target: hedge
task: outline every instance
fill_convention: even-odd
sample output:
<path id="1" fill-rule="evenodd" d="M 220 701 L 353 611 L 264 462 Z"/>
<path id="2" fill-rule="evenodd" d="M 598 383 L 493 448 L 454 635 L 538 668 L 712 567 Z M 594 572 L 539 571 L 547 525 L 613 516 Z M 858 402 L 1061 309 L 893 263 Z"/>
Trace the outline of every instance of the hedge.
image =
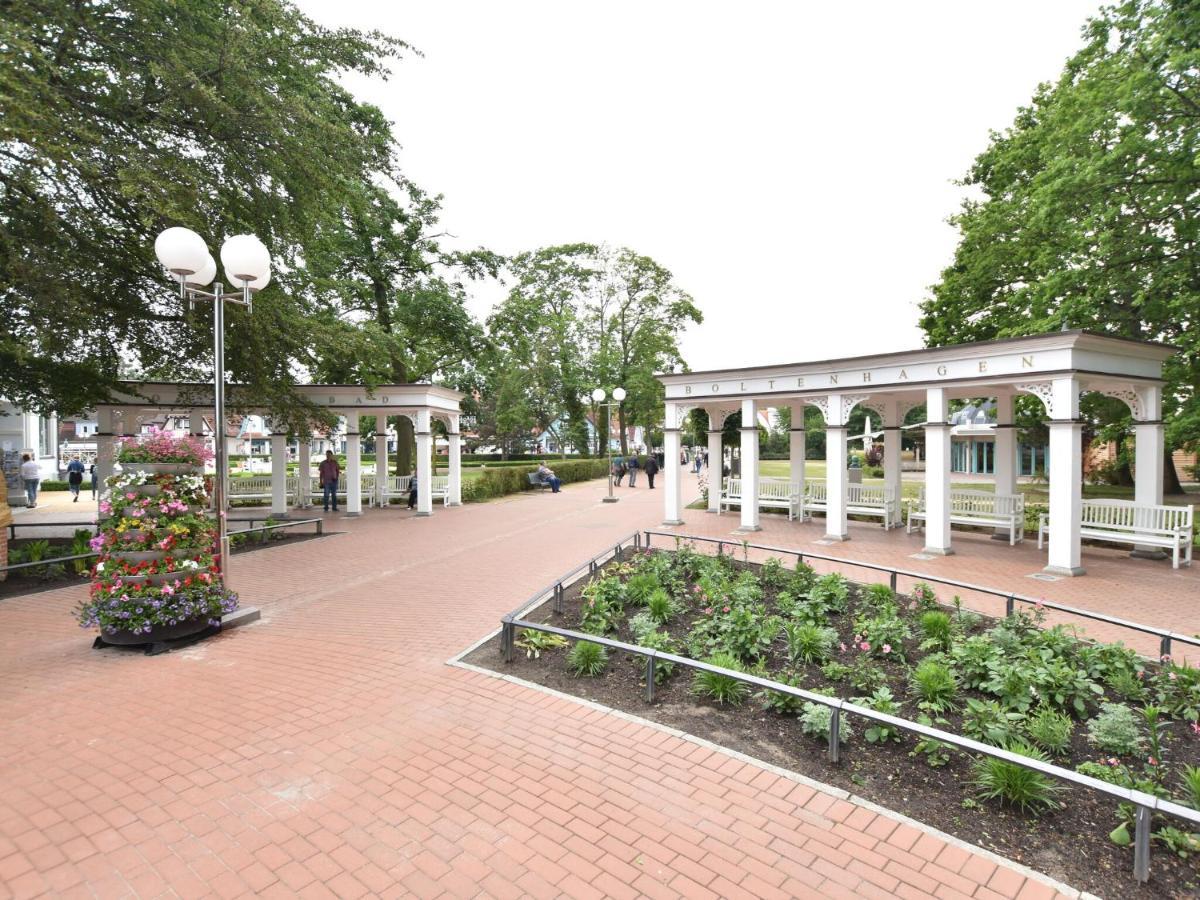
<path id="1" fill-rule="evenodd" d="M 464 502 L 480 501 L 532 489 L 528 478 L 529 474 L 537 471 L 537 465 L 527 465 L 520 467 L 489 467 L 483 471 L 478 479 L 464 482 L 462 486 L 462 495 Z M 608 477 L 607 459 L 562 460 L 554 460 L 551 468 L 564 484 Z"/>
<path id="2" fill-rule="evenodd" d="M 67 491 L 69 487 L 68 481 L 59 480 L 48 479 L 40 481 L 38 491 Z M 87 488 L 90 492 L 90 480 L 87 484 Z"/>

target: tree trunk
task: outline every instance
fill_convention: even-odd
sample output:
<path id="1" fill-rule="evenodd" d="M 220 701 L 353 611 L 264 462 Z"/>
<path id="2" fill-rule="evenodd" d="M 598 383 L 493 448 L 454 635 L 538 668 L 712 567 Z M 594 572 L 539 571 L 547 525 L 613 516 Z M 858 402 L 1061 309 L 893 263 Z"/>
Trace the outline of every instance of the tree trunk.
<path id="1" fill-rule="evenodd" d="M 412 472 L 415 455 L 415 436 L 412 420 L 406 416 L 397 416 L 397 442 L 395 472 L 397 476 L 407 476 Z"/>
<path id="2" fill-rule="evenodd" d="M 1164 448 L 1163 485 L 1163 490 L 1164 496 L 1175 495 L 1182 495 L 1184 491 L 1180 482 L 1178 476 L 1174 463 L 1173 452 L 1170 448 Z"/>
<path id="3" fill-rule="evenodd" d="M 620 441 L 622 456 L 628 456 L 629 451 L 627 433 L 625 411 L 624 406 L 618 406 L 618 421 L 620 433 Z"/>

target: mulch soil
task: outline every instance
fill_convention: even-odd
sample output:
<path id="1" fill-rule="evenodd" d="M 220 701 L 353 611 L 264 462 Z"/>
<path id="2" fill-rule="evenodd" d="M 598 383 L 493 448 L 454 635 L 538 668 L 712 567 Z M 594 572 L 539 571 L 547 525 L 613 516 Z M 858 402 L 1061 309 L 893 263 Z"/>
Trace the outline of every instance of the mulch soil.
<path id="1" fill-rule="evenodd" d="M 608 669 L 596 678 L 576 678 L 567 669 L 568 648 L 550 650 L 531 660 L 517 647 L 511 665 L 502 661 L 498 637 L 474 650 L 464 661 L 650 719 L 842 789 L 1054 877 L 1078 889 L 1106 897 L 1190 897 L 1200 895 L 1200 858 L 1182 859 L 1157 842 L 1152 843 L 1150 882 L 1141 886 L 1133 879 L 1133 848 L 1114 845 L 1107 836 L 1116 826 L 1115 803 L 1087 789 L 1068 788 L 1058 795 L 1062 808 L 1035 816 L 973 796 L 971 757 L 954 750 L 948 763 L 936 769 L 913 757 L 916 736 L 905 734 L 901 743 L 871 744 L 864 739 L 865 723 L 856 722 L 851 739 L 842 743 L 840 764 L 826 760 L 827 741 L 803 733 L 796 718 L 764 710 L 755 696 L 739 707 L 722 706 L 691 694 L 691 673 L 678 670 L 656 687 L 654 703 L 645 702 L 645 658 L 610 652 Z M 1185 763 L 1200 765 L 1200 741 L 1183 722 L 1172 722 L 1166 736 L 1164 761 L 1177 774 Z M 525 619 L 577 630 L 582 612 L 584 579 L 566 590 L 561 616 L 548 601 L 526 615 Z M 916 720 L 919 712 L 915 701 L 908 698 L 905 664 L 878 660 L 897 699 L 903 701 L 900 717 Z M 829 682 L 815 665 L 805 667 L 799 686 L 852 698 L 859 693 L 847 684 Z M 1077 724 L 1069 757 L 1052 761 L 1067 768 L 1102 755 L 1086 742 L 1086 727 Z M 844 642 L 852 638 L 858 591 L 852 591 L 849 611 L 830 620 Z M 683 647 L 696 613 L 686 613 L 663 628 Z M 781 636 L 771 648 L 766 666 L 771 673 L 785 668 L 785 644 Z M 959 714 L 948 712 L 943 730 L 961 734 Z M 636 644 L 626 618 L 613 638 Z M 918 659 L 916 637 L 905 649 L 910 660 Z M 995 620 L 985 618 L 973 632 L 986 630 Z M 1176 789 L 1178 778 L 1171 785 L 1174 798 L 1187 795 Z M 960 699 L 983 695 L 961 690 Z M 1187 822 L 1170 823 L 1186 830 Z"/>

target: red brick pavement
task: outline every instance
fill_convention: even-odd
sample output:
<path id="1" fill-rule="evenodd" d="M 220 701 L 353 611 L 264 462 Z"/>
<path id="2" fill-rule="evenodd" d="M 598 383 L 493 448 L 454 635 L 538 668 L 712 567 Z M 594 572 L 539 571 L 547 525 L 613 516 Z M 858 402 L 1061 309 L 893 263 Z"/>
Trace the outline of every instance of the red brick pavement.
<path id="1" fill-rule="evenodd" d="M 0 602 L 0 896 L 536 896 L 1053 896 L 1054 890 L 1014 869 L 735 757 L 577 703 L 444 664 L 445 659 L 494 628 L 500 615 L 561 571 L 636 527 L 653 526 L 660 518 L 660 493 L 628 489 L 615 507 L 600 504 L 601 487 L 588 484 L 545 495 L 444 511 L 422 521 L 396 509 L 336 522 L 346 533 L 237 557 L 232 570 L 245 601 L 262 607 L 264 621 L 156 659 L 112 650 L 95 652 L 67 615 L 85 591 L 71 588 Z M 815 532 L 771 520 L 763 537 L 804 539 Z M 869 526 L 845 549 L 886 555 L 885 540 L 866 539 Z M 688 513 L 698 529 L 732 528 L 733 519 Z M 1002 557 L 1009 549 L 988 543 L 978 558 Z M 966 552 L 938 570 L 975 559 Z"/>

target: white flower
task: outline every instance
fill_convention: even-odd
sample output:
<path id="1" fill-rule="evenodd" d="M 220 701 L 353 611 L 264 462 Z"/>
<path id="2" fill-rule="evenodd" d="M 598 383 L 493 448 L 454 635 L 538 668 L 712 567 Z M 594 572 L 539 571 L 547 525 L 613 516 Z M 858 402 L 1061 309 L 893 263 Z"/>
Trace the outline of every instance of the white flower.
<path id="1" fill-rule="evenodd" d="M 97 562 L 95 569 L 97 573 L 101 573 L 104 571 L 105 565 L 103 562 Z"/>

